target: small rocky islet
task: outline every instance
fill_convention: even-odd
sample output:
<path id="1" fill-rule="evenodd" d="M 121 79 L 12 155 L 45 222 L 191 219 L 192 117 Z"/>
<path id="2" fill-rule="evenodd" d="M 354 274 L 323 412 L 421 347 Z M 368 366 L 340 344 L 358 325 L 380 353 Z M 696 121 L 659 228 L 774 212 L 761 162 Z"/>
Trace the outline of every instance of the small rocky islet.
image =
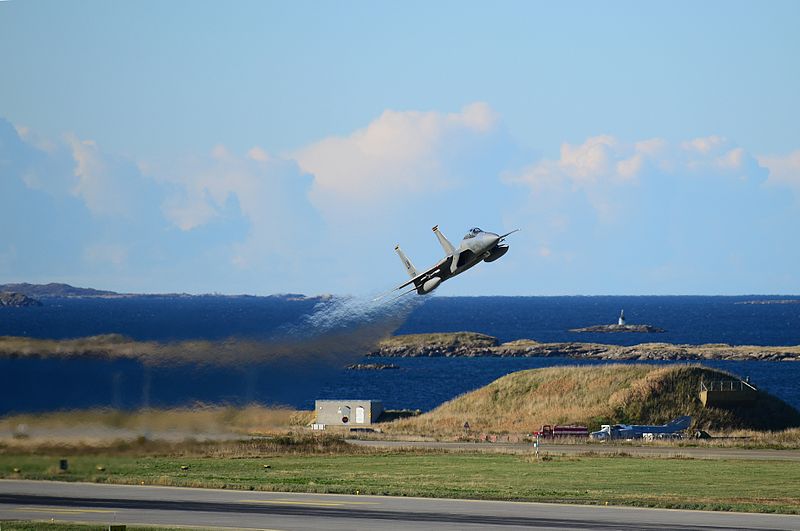
<path id="1" fill-rule="evenodd" d="M 399 369 L 400 368 L 397 364 L 374 363 L 357 363 L 346 366 L 346 370 L 372 370 L 376 371 L 387 370 Z"/>
<path id="2" fill-rule="evenodd" d="M 623 333 L 627 332 L 638 333 L 664 333 L 666 330 L 647 324 L 610 324 L 606 325 L 597 325 L 586 327 L 569 329 L 570 332 L 587 333 Z"/>
<path id="3" fill-rule="evenodd" d="M 625 319 L 624 310 L 622 310 L 616 324 L 610 324 L 596 325 L 587 327 L 570 329 L 569 332 L 586 333 L 662 333 L 666 330 L 647 324 L 627 324 Z"/>

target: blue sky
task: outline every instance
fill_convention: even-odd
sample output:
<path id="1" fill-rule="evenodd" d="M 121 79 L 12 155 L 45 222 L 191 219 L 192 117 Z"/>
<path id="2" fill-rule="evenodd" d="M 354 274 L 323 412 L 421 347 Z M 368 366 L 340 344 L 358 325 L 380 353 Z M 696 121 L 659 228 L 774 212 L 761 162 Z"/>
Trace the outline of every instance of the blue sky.
<path id="1" fill-rule="evenodd" d="M 282 292 L 367 294 L 385 290 L 405 278 L 392 246 L 400 242 L 419 268 L 434 263 L 442 253 L 429 229 L 436 223 L 455 242 L 473 225 L 500 232 L 520 227 L 508 255 L 441 286 L 442 295 L 799 293 L 800 163 L 799 3 L 795 2 L 440 3 L 170 2 L 44 2 L 0 1 L 0 194 L 0 281 L 63 282 L 124 291 L 170 291 L 268 294 Z"/>

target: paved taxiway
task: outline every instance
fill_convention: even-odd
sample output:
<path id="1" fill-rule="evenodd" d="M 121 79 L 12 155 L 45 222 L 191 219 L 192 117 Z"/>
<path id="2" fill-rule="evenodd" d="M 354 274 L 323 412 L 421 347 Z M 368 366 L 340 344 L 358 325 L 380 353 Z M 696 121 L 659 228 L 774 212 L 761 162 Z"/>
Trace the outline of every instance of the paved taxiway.
<path id="1" fill-rule="evenodd" d="M 570 455 L 592 453 L 599 455 L 623 453 L 638 456 L 665 457 L 687 457 L 701 459 L 785 460 L 800 461 L 800 450 L 787 450 L 728 448 L 708 446 L 688 447 L 666 446 L 636 446 L 624 444 L 553 444 L 545 442 L 541 444 L 540 451 L 556 455 Z M 529 443 L 485 443 L 463 442 L 413 441 L 373 440 L 351 439 L 347 443 L 356 445 L 392 449 L 408 448 L 449 450 L 475 452 L 520 453 L 533 453 L 533 446 Z"/>
<path id="2" fill-rule="evenodd" d="M 668 510 L 550 504 L 368 496 L 273 493 L 165 487 L 108 485 L 76 483 L 0 480 L 0 520 L 21 519 L 116 523 L 295 530 L 394 529 L 409 530 L 432 529 L 504 529 L 519 528 L 552 529 L 647 530 L 800 529 L 800 516 Z"/>

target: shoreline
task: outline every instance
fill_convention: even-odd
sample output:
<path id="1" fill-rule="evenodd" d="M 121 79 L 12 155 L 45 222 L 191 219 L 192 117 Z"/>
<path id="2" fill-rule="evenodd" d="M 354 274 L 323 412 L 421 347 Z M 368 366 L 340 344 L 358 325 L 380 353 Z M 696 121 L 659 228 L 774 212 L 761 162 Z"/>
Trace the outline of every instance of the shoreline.
<path id="1" fill-rule="evenodd" d="M 629 346 L 582 342 L 562 342 L 544 343 L 529 338 L 502 343 L 493 336 L 467 332 L 447 333 L 397 335 L 383 340 L 371 351 L 363 353 L 366 358 L 379 357 L 560 357 L 578 359 L 618 361 L 697 361 L 710 360 L 755 361 L 800 361 L 800 346 L 762 346 L 756 345 L 644 343 Z M 13 336 L 0 336 L 0 359 L 32 358 L 135 359 L 149 363 L 170 360 L 209 362 L 202 353 L 221 350 L 233 354 L 240 350 L 236 359 L 257 357 L 253 352 L 262 350 L 265 344 L 244 340 L 210 341 L 205 340 L 172 342 L 138 341 L 116 334 L 60 340 L 41 339 Z M 280 350 L 281 344 L 275 344 L 276 349 Z"/>
<path id="2" fill-rule="evenodd" d="M 460 332 L 451 334 L 415 334 L 404 336 L 395 336 L 382 342 L 368 357 L 564 357 L 568 358 L 619 361 L 639 360 L 646 361 L 672 360 L 681 361 L 725 360 L 747 361 L 800 361 L 800 346 L 767 346 L 715 344 L 692 345 L 665 343 L 643 343 L 631 346 L 577 342 L 542 343 L 531 339 L 525 339 L 502 343 L 492 336 Z"/>

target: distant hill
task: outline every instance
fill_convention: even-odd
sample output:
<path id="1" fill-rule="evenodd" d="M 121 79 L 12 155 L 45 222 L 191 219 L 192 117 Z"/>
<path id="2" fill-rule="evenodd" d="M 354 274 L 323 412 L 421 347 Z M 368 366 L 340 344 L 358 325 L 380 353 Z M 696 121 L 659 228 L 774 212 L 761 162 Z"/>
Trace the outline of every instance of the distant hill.
<path id="1" fill-rule="evenodd" d="M 108 298 L 127 297 L 256 297 L 251 295 L 228 295 L 216 293 L 212 294 L 194 295 L 183 293 L 142 294 L 128 293 L 120 293 L 112 291 L 78 287 L 63 283 L 34 284 L 28 283 L 14 283 L 10 284 L 0 284 L 0 292 L 5 292 L 21 294 L 33 298 L 58 298 L 81 297 L 104 297 Z M 292 293 L 269 295 L 268 297 L 290 301 L 295 301 L 311 299 L 324 301 L 330 299 L 332 295 L 322 295 L 311 297 L 302 294 Z"/>
<path id="2" fill-rule="evenodd" d="M 0 291 L 20 293 L 29 297 L 85 297 L 114 296 L 119 294 L 115 292 L 86 288 L 75 287 L 64 283 L 35 284 L 25 283 L 17 283 L 15 284 L 4 284 L 0 285 Z"/>
<path id="3" fill-rule="evenodd" d="M 610 364 L 601 366 L 559 367 L 521 371 L 504 376 L 484 387 L 458 397 L 425 414 L 393 423 L 390 429 L 397 432 L 450 435 L 462 433 L 466 421 L 474 432 L 515 433 L 530 433 L 544 424 L 579 424 L 595 430 L 602 424 L 626 423 L 647 424 L 661 424 L 682 415 L 692 415 L 694 429 L 720 430 L 739 429 L 777 430 L 800 426 L 800 412 L 781 400 L 761 391 L 750 405 L 725 408 L 704 408 L 699 399 L 700 382 L 736 378 L 728 373 L 696 365 L 675 366 Z"/>

